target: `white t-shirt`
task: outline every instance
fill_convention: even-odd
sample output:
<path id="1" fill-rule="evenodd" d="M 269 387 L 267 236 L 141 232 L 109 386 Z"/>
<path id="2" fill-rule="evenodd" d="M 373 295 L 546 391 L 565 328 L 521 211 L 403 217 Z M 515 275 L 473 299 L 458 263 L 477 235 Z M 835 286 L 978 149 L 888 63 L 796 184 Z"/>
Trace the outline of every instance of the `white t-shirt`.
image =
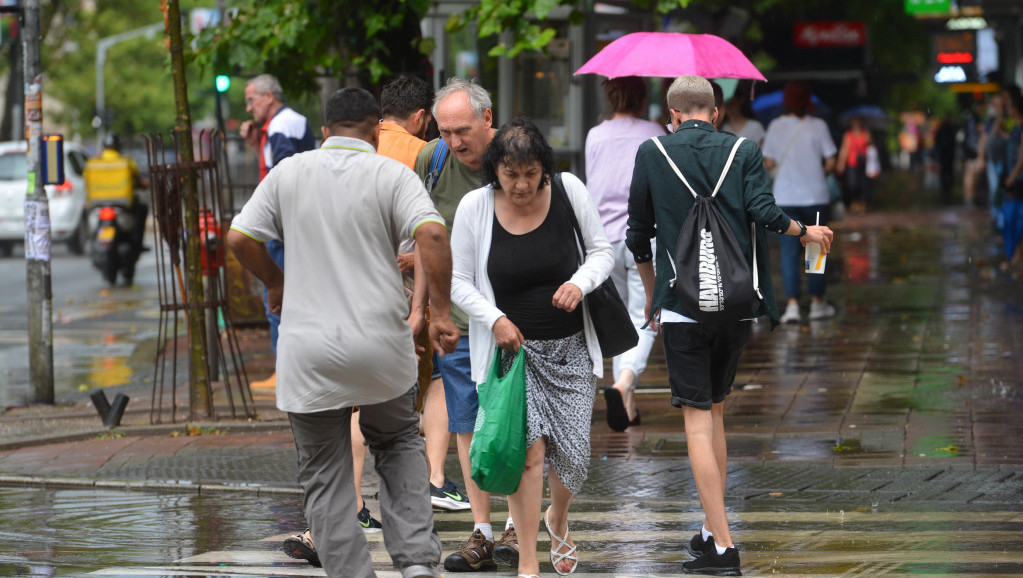
<path id="1" fill-rule="evenodd" d="M 810 116 L 799 118 L 787 114 L 772 121 L 768 127 L 762 147 L 763 156 L 781 164 L 772 186 L 776 202 L 779 206 L 807 206 L 828 204 L 830 199 L 823 168 L 823 160 L 836 154 L 837 150 L 824 120 Z"/>
<path id="2" fill-rule="evenodd" d="M 743 137 L 758 144 L 762 143 L 765 135 L 765 130 L 763 124 L 754 119 L 748 119 L 740 130 L 736 131 L 732 125 L 726 121 L 722 127 L 721 130 L 739 137 Z"/>
<path id="3" fill-rule="evenodd" d="M 406 321 L 408 307 L 396 261 L 397 247 L 423 222 L 443 222 L 416 174 L 402 163 L 376 154 L 372 146 L 362 140 L 332 136 L 317 150 L 297 154 L 282 161 L 261 183 L 232 223 L 232 228 L 260 241 L 284 240 L 286 269 L 276 367 L 278 408 L 286 412 L 309 413 L 386 401 L 407 392 L 418 376 L 412 333 Z"/>

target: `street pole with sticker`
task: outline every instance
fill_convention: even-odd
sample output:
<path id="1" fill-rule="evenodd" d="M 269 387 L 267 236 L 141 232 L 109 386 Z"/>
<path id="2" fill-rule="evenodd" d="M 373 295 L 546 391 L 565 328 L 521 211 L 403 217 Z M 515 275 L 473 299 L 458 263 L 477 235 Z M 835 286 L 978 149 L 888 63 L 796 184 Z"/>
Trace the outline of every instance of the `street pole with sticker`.
<path id="1" fill-rule="evenodd" d="M 23 12 L 24 26 L 24 58 L 26 139 L 28 143 L 28 184 L 25 203 L 25 253 L 27 272 L 29 359 L 32 403 L 54 404 L 53 338 L 52 317 L 52 293 L 50 259 L 51 237 L 48 202 L 44 187 L 45 176 L 42 170 L 42 77 L 40 55 L 40 0 L 24 0 Z"/>

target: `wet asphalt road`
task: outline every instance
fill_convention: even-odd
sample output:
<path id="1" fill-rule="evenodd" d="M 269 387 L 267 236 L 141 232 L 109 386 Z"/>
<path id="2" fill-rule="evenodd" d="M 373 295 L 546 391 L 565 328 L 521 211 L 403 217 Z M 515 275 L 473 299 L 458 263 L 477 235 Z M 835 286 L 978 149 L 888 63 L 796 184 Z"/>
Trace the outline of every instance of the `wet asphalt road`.
<path id="1" fill-rule="evenodd" d="M 143 254 L 137 267 L 136 282 L 133 287 L 109 287 L 87 257 L 72 255 L 62 244 L 53 248 L 51 264 L 55 396 L 58 402 L 85 388 L 109 387 L 141 382 L 152 372 L 158 317 L 158 298 L 156 286 L 155 259 L 151 251 Z M 28 369 L 28 338 L 26 266 L 22 250 L 18 247 L 10 258 L 0 258 L 0 407 L 20 406 L 30 401 Z"/>

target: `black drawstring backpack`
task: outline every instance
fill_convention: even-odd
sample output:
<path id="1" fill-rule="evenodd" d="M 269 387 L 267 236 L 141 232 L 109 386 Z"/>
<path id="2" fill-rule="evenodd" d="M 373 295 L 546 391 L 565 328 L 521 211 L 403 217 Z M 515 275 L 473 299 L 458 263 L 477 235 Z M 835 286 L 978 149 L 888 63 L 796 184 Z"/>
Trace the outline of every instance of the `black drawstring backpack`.
<path id="1" fill-rule="evenodd" d="M 669 282 L 675 294 L 681 298 L 688 316 L 702 324 L 721 325 L 753 318 L 763 298 L 760 292 L 756 255 L 756 238 L 755 223 L 750 223 L 753 253 L 752 274 L 733 232 L 716 207 L 714 200 L 731 166 L 737 151 L 744 138 L 739 138 L 733 146 L 713 192 L 708 196 L 698 195 L 668 155 L 659 139 L 652 139 L 676 174 L 694 198 L 694 204 L 682 225 L 673 257 L 668 254 L 676 277 Z"/>

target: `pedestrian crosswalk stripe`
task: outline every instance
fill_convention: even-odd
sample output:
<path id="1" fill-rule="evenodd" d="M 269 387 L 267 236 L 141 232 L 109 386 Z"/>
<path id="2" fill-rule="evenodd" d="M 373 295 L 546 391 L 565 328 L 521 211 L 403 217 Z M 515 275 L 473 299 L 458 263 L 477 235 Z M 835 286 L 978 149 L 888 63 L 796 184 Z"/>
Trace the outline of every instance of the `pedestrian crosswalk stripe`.
<path id="1" fill-rule="evenodd" d="M 1023 575 L 1023 533 L 1019 530 L 1023 517 L 1022 512 L 902 512 L 825 510 L 796 512 L 769 512 L 747 511 L 729 513 L 734 538 L 741 552 L 743 574 L 790 578 L 812 576 L 823 578 L 860 578 L 918 573 L 953 578 L 998 578 Z M 594 504 L 578 504 L 569 517 L 581 565 L 573 576 L 580 578 L 661 578 L 680 575 L 682 563 L 690 559 L 682 546 L 703 521 L 698 511 L 629 513 L 585 510 Z M 259 538 L 249 543 L 249 548 L 206 552 L 169 563 L 133 568 L 107 568 L 92 574 L 106 576 L 325 576 L 324 571 L 284 555 L 279 545 L 291 532 Z M 472 523 L 471 515 L 461 512 L 435 515 L 435 520 L 445 556 L 458 549 L 467 537 Z M 366 534 L 373 563 L 379 578 L 400 578 L 383 543 L 383 533 Z M 546 554 L 550 541 L 541 524 L 538 540 L 542 570 L 551 573 Z M 481 578 L 512 573 L 511 568 L 496 572 L 445 574 L 450 577 Z M 507 513 L 494 509 L 492 518 L 498 531 Z"/>

